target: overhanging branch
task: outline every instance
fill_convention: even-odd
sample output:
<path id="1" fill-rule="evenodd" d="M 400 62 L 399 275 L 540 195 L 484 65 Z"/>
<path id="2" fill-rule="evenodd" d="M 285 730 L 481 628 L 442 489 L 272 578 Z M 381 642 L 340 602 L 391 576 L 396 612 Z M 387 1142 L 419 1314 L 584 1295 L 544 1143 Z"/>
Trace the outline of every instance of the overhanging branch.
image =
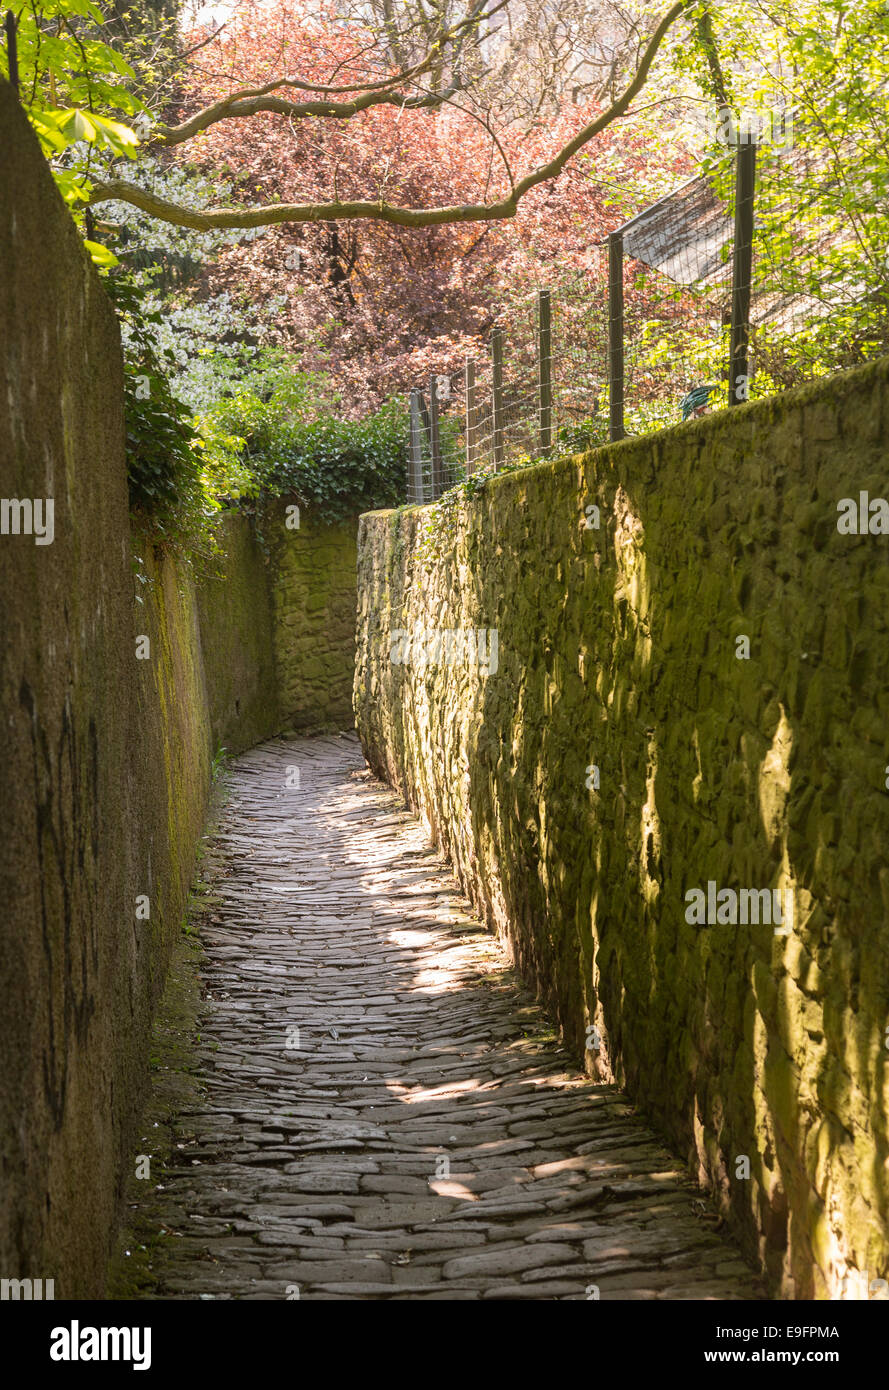
<path id="1" fill-rule="evenodd" d="M 350 86 L 326 87 L 291 77 L 276 79 L 256 89 L 241 89 L 204 108 L 176 126 L 157 126 L 148 144 L 165 148 L 183 143 L 220 121 L 247 117 L 264 112 L 278 114 L 299 119 L 314 117 L 348 120 L 374 107 L 388 105 L 410 110 L 434 109 L 459 91 L 459 79 L 456 75 L 445 91 L 410 95 L 401 89 L 407 84 L 415 83 L 440 61 L 447 44 L 454 44 L 458 61 L 467 32 L 502 9 L 509 0 L 501 0 L 486 9 L 487 0 L 476 0 L 468 16 L 441 36 L 421 61 L 409 68 L 376 82 L 363 83 L 360 96 L 338 101 L 331 98 L 359 89 Z M 276 94 L 287 88 L 320 94 L 301 101 L 293 101 Z"/>
<path id="2" fill-rule="evenodd" d="M 490 204 L 468 204 L 429 209 L 404 208 L 382 201 L 341 201 L 300 204 L 279 203 L 244 209 L 199 211 L 181 207 L 125 181 L 117 180 L 96 185 L 89 200 L 91 205 L 113 200 L 125 202 L 163 221 L 200 231 L 216 229 L 244 229 L 288 223 L 319 223 L 346 219 L 381 220 L 400 226 L 417 228 L 450 223 L 493 220 L 515 216 L 517 201 L 513 196 Z"/>
<path id="3" fill-rule="evenodd" d="M 434 208 L 405 208 L 379 200 L 297 204 L 282 203 L 250 208 L 199 211 L 179 206 L 121 179 L 95 185 L 88 202 L 93 205 L 114 200 L 125 202 L 163 221 L 200 231 L 217 229 L 245 229 L 289 223 L 314 223 L 348 219 L 385 221 L 397 226 L 417 228 L 455 223 L 492 221 L 514 217 L 520 200 L 533 188 L 558 176 L 568 161 L 605 128 L 624 115 L 643 85 L 664 35 L 692 0 L 678 0 L 659 23 L 642 56 L 634 78 L 620 98 L 601 115 L 587 125 L 550 160 L 518 181 L 507 196 L 491 203 L 473 203 Z"/>
<path id="4" fill-rule="evenodd" d="M 372 108 L 387 105 L 410 110 L 435 109 L 455 94 L 458 88 L 452 85 L 446 90 L 410 96 L 399 92 L 383 91 L 369 91 L 351 101 L 341 102 L 319 99 L 292 101 L 274 94 L 283 87 L 293 85 L 289 80 L 279 80 L 258 91 L 235 94 L 204 109 L 177 126 L 160 128 L 153 133 L 150 144 L 164 148 L 184 143 L 211 126 L 227 119 L 245 118 L 262 113 L 272 113 L 299 119 L 316 118 L 347 120 Z"/>

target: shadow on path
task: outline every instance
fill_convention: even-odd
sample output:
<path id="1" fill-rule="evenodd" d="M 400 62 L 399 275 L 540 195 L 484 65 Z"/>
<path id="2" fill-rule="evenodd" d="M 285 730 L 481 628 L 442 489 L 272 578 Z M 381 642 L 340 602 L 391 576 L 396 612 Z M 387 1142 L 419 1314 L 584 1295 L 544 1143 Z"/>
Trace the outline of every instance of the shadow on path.
<path id="1" fill-rule="evenodd" d="M 497 942 L 481 928 L 401 799 L 370 776 L 354 735 L 266 743 L 233 763 L 214 847 L 219 870 L 214 909 L 201 923 L 205 1001 L 191 1097 L 177 1103 L 167 1159 L 130 1205 L 135 1230 L 152 1233 L 137 1296 L 167 1298 L 415 1298 L 733 1299 L 762 1297 L 758 1284 L 676 1162 L 637 1117 L 621 1091 L 588 1080 L 559 1047 L 541 1011 L 520 988 Z"/>

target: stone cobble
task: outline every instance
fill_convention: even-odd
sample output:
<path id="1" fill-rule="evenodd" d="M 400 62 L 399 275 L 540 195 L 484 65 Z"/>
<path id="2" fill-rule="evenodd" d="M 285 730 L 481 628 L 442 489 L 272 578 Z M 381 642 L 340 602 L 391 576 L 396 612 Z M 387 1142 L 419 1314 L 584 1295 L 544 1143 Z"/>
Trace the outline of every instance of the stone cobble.
<path id="1" fill-rule="evenodd" d="M 742 1299 L 762 1296 L 756 1281 L 681 1168 L 639 1118 L 621 1091 L 588 1079 L 560 1047 L 544 1015 L 519 985 L 500 944 L 481 928 L 418 824 L 395 795 L 367 772 L 357 740 L 351 735 L 266 743 L 233 764 L 213 851 L 219 866 L 213 909 L 202 926 L 206 1004 L 194 1066 L 196 1089 L 175 1115 L 173 1140 L 161 1177 L 132 1204 L 141 1225 L 158 1231 L 147 1297 L 240 1299 Z"/>

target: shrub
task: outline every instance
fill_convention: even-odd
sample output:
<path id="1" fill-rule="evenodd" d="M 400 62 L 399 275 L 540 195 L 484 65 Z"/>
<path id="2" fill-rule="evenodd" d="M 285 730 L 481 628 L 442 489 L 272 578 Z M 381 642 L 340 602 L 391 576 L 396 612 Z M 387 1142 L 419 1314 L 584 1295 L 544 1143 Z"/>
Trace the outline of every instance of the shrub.
<path id="1" fill-rule="evenodd" d="M 124 361 L 124 390 L 128 479 L 131 505 L 153 521 L 159 531 L 179 530 L 188 512 L 201 508 L 201 462 L 199 440 L 188 409 L 172 392 L 166 375 L 164 355 L 156 346 L 150 326 L 160 316 L 144 310 L 144 290 L 123 276 L 107 275 L 104 284 L 115 305 L 123 331 Z"/>
<path id="2" fill-rule="evenodd" d="M 119 273 L 106 276 L 105 283 L 121 320 L 125 369 L 124 387 L 130 500 L 137 520 L 154 538 L 174 545 L 193 560 L 218 553 L 213 529 L 221 508 L 236 502 L 248 508 L 271 497 L 295 496 L 302 507 L 329 523 L 371 508 L 396 504 L 404 494 L 408 423 L 404 406 L 392 401 L 364 421 L 350 422 L 336 417 L 339 400 L 323 375 L 293 372 L 288 359 L 273 351 L 258 352 L 252 369 L 231 387 L 233 392 L 196 418 L 170 387 L 170 352 L 158 343 L 159 312 L 147 304 L 148 289 Z"/>
<path id="3" fill-rule="evenodd" d="M 326 411 L 337 408 L 333 398 L 312 401 L 312 388 L 323 389 L 323 383 L 302 375 L 279 375 L 265 398 L 254 389 L 240 390 L 200 417 L 200 432 L 208 460 L 223 470 L 238 465 L 253 483 L 244 493 L 258 499 L 294 495 L 302 507 L 329 523 L 364 510 L 394 505 L 404 498 L 409 419 L 403 404 L 392 400 L 364 421 L 345 421 Z"/>

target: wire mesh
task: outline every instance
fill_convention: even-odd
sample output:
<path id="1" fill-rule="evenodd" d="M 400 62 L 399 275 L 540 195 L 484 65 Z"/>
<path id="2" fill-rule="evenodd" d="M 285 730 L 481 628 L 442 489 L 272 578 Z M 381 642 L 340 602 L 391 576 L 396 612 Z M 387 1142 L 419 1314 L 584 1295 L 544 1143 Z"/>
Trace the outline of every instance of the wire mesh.
<path id="1" fill-rule="evenodd" d="M 475 472 L 495 470 L 554 452 L 569 452 L 678 423 L 683 417 L 730 405 L 730 378 L 736 401 L 760 397 L 889 351 L 889 218 L 851 212 L 842 159 L 797 128 L 797 140 L 757 147 L 750 252 L 735 246 L 738 149 L 622 225 L 621 285 L 609 287 L 609 243 L 593 245 L 584 268 L 505 309 L 465 373 L 447 378 L 439 418 L 438 463 L 428 427 L 419 428 L 419 462 L 409 478 L 408 501 L 427 501 Z M 732 303 L 737 327 L 732 340 Z M 741 361 L 745 376 L 734 376 Z"/>

